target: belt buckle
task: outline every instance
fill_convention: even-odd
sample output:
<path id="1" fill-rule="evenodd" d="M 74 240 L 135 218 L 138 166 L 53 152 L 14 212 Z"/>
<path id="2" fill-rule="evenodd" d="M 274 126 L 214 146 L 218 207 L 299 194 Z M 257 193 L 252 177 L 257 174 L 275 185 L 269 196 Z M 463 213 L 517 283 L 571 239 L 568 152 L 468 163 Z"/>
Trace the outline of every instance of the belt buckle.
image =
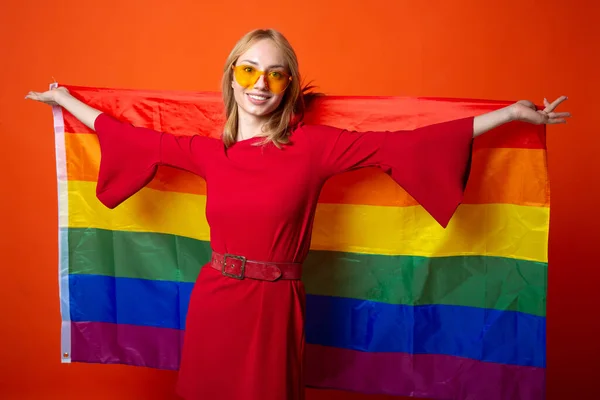
<path id="1" fill-rule="evenodd" d="M 246 261 L 246 257 L 229 254 L 224 254 L 223 258 L 222 271 L 222 275 L 236 279 L 241 280 L 245 279 L 244 278 Z M 235 274 L 227 272 L 226 273 L 227 260 L 228 258 L 232 259 L 236 259 L 241 261 L 240 272 L 240 274 Z"/>

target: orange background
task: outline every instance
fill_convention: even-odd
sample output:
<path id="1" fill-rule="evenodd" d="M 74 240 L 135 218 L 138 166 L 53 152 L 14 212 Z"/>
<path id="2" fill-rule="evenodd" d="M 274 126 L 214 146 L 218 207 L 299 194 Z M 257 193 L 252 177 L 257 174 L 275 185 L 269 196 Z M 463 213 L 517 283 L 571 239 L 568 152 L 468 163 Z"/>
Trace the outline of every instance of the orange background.
<path id="1" fill-rule="evenodd" d="M 528 98 L 540 104 L 545 95 L 551 100 L 564 93 L 571 97 L 561 108 L 574 113 L 569 125 L 548 127 L 549 166 L 552 189 L 548 318 L 548 399 L 600 399 L 598 296 L 598 258 L 595 253 L 598 237 L 598 125 L 600 53 L 599 5 L 595 1 L 452 1 L 376 0 L 362 1 L 304 0 L 295 2 L 201 1 L 160 1 L 2 0 L 0 7 L 0 112 L 2 192 L 2 262 L 0 380 L 0 399 L 171 399 L 176 373 L 121 366 L 60 365 L 57 265 L 57 209 L 51 108 L 22 100 L 28 90 L 45 90 L 53 77 L 65 84 L 105 87 L 218 91 L 224 60 L 238 37 L 256 27 L 278 27 L 297 49 L 303 74 L 327 94 L 360 95 L 437 96 L 513 100 Z M 388 398 L 333 392 L 309 391 L 308 400 L 338 399 L 371 400 Z"/>

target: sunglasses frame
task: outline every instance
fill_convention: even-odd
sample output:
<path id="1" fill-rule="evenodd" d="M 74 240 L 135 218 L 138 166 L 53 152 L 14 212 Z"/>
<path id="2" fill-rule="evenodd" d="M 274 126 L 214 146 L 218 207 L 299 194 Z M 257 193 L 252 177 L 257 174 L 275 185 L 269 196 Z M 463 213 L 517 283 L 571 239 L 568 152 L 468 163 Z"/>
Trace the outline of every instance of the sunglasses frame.
<path id="1" fill-rule="evenodd" d="M 233 76 L 237 83 L 241 85 L 238 81 L 235 75 L 236 69 L 246 67 L 250 67 L 254 69 L 258 72 L 258 76 L 254 82 L 248 87 L 254 86 L 261 76 L 264 76 L 271 72 L 270 70 L 261 70 L 252 65 L 245 64 L 235 65 L 234 63 L 231 67 L 233 71 Z M 283 93 L 286 91 L 293 79 L 291 75 L 286 72 L 281 71 L 277 71 L 288 78 L 288 81 L 285 87 L 279 92 L 274 92 L 272 91 L 267 79 L 265 79 L 268 88 L 272 93 L 279 94 Z"/>

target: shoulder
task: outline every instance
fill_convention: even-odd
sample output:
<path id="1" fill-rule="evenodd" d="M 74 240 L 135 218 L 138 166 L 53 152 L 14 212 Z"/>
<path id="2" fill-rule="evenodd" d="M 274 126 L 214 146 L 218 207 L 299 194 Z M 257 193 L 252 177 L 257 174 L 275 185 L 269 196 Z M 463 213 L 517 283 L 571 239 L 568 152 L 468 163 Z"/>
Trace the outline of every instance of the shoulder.
<path id="1" fill-rule="evenodd" d="M 332 126 L 327 125 L 311 124 L 300 123 L 294 130 L 292 134 L 292 139 L 305 140 L 312 141 L 325 141 L 331 138 L 339 135 L 343 130 L 343 129 Z"/>
<path id="2" fill-rule="evenodd" d="M 205 145 L 213 147 L 222 147 L 224 143 L 222 137 L 218 137 L 196 133 L 191 133 L 189 135 L 203 142 Z"/>
<path id="3" fill-rule="evenodd" d="M 189 136 L 191 139 L 191 146 L 197 153 L 201 154 L 205 157 L 212 158 L 216 157 L 221 154 L 222 154 L 225 149 L 225 145 L 221 137 L 217 137 L 210 135 L 206 135 L 197 133 L 193 133 Z"/>

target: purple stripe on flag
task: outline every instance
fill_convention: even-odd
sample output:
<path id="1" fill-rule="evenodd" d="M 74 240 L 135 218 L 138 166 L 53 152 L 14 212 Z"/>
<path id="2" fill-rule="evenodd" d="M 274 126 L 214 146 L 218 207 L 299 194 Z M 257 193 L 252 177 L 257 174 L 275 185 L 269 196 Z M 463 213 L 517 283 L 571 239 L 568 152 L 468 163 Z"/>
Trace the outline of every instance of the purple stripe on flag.
<path id="1" fill-rule="evenodd" d="M 173 370 L 178 369 L 180 358 L 180 348 L 183 342 L 183 331 L 175 329 L 137 326 L 132 325 L 92 322 L 72 322 L 71 327 L 71 341 L 72 361 L 111 364 L 123 364 Z"/>
<path id="2" fill-rule="evenodd" d="M 524 400 L 537 400 L 545 398 L 545 369 L 484 362 L 452 356 L 423 354 L 415 355 L 404 353 L 370 353 L 308 344 L 307 349 L 306 382 L 308 386 L 337 389 L 367 393 L 374 393 L 372 388 L 378 388 L 377 394 L 385 394 L 444 399 L 474 399 L 497 400 L 515 399 Z"/>
<path id="3" fill-rule="evenodd" d="M 374 393 L 372 388 L 378 388 L 377 394 L 385 394 L 444 399 L 461 399 L 466 398 L 492 400 L 518 399 L 523 400 L 543 399 L 545 394 L 545 369 L 484 362 L 471 359 L 441 355 L 413 355 L 405 353 L 372 353 L 307 344 L 306 386 L 337 389 L 367 393 Z M 173 370 L 178 368 L 180 357 L 180 348 L 183 342 L 183 331 L 175 329 L 93 322 L 72 322 L 72 362 L 115 363 Z"/>

